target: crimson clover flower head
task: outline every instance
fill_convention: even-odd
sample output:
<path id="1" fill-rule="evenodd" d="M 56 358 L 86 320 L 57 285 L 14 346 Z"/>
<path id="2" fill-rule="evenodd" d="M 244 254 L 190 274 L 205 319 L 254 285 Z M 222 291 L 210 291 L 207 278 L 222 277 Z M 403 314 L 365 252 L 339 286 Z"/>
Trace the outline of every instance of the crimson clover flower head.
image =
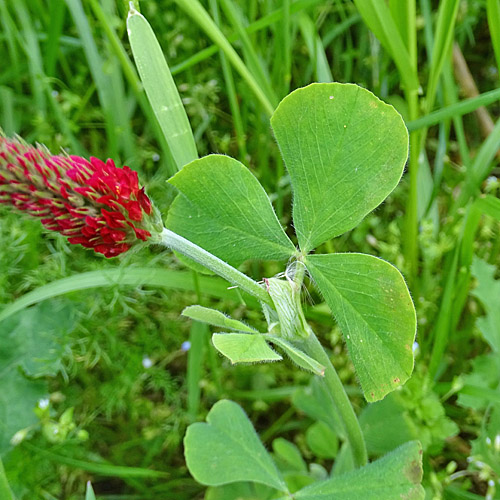
<path id="1" fill-rule="evenodd" d="M 91 156 L 90 161 L 78 156 L 53 155 L 43 146 L 31 146 L 18 139 L 9 139 L 0 134 L 0 202 L 32 216 L 40 218 L 45 228 L 59 232 L 68 238 L 69 243 L 82 245 L 108 257 L 114 257 L 128 250 L 136 243 L 147 240 L 155 233 L 161 232 L 161 218 L 144 191 L 139 185 L 137 173 L 126 166 L 118 169 L 111 158 L 104 162 Z"/>

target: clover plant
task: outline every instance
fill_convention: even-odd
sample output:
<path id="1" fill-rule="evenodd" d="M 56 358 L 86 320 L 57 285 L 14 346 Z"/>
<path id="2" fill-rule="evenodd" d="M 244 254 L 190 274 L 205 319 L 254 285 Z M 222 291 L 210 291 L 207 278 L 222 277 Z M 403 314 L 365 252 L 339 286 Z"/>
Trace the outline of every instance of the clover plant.
<path id="1" fill-rule="evenodd" d="M 245 498 L 247 483 L 259 484 L 251 491 L 259 498 L 304 499 L 423 499 L 420 443 L 412 440 L 369 465 L 364 438 L 355 413 L 329 357 L 306 320 L 302 307 L 302 291 L 306 277 L 324 298 L 340 328 L 366 400 L 376 402 L 406 382 L 414 369 L 412 348 L 416 332 L 416 315 L 403 275 L 389 263 L 373 256 L 357 253 L 322 253 L 324 243 L 351 230 L 389 195 L 400 181 L 408 154 L 408 133 L 399 113 L 358 85 L 333 83 L 315 84 L 296 90 L 283 99 L 271 117 L 271 125 L 289 175 L 293 194 L 293 224 L 285 232 L 263 187 L 247 167 L 231 157 L 216 154 L 197 159 L 190 128 L 177 91 L 164 100 L 162 87 L 154 86 L 158 74 L 169 85 L 174 85 L 156 40 L 146 20 L 132 9 L 128 22 L 130 41 L 138 69 L 179 171 L 167 181 L 179 192 L 163 225 L 159 212 L 139 184 L 137 174 L 127 167 L 117 168 L 113 162 L 64 155 L 54 156 L 41 146 L 34 148 L 17 139 L 0 138 L 0 201 L 41 219 L 46 228 L 63 233 L 71 243 L 83 245 L 111 258 L 129 250 L 133 245 L 162 244 L 219 275 L 260 302 L 267 327 L 262 332 L 219 311 L 196 305 L 185 308 L 183 315 L 214 326 L 213 346 L 234 364 L 282 361 L 284 354 L 299 368 L 310 372 L 319 379 L 325 407 L 339 425 L 339 436 L 343 442 L 342 467 L 334 467 L 332 476 L 317 468 L 307 469 L 298 450 L 286 441 L 275 441 L 275 456 L 294 466 L 295 474 L 285 476 L 261 443 L 245 413 L 234 401 L 221 400 L 210 410 L 205 423 L 194 423 L 188 428 L 185 439 L 186 464 L 194 478 L 204 485 L 227 488 L 209 492 L 212 498 Z M 283 278 L 265 276 L 260 284 L 236 268 L 246 260 L 271 260 L 283 262 Z M 332 449 L 338 446 L 337 437 L 318 428 L 319 434 L 330 440 Z M 177 130 L 168 118 L 178 117 Z"/>
<path id="2" fill-rule="evenodd" d="M 266 331 L 261 332 L 218 311 L 199 306 L 190 306 L 183 311 L 184 316 L 214 325 L 213 346 L 234 364 L 279 361 L 284 353 L 299 367 L 321 377 L 341 419 L 355 468 L 364 466 L 367 460 L 365 444 L 356 417 L 333 366 L 304 317 L 301 293 L 304 277 L 309 276 L 326 301 L 341 329 L 366 400 L 373 403 L 406 382 L 413 369 L 412 348 L 416 330 L 415 310 L 403 277 L 391 264 L 373 256 L 356 253 L 314 253 L 323 243 L 352 229 L 387 197 L 400 180 L 408 154 L 408 134 L 400 114 L 368 91 L 355 85 L 333 83 L 311 85 L 293 92 L 282 101 L 271 118 L 271 125 L 289 174 L 293 192 L 293 225 L 298 243 L 296 247 L 279 222 L 266 192 L 246 166 L 228 156 L 210 155 L 191 162 L 168 181 L 180 192 L 170 210 L 162 237 L 163 243 L 204 265 L 259 299 L 268 325 Z M 188 430 L 185 441 L 187 464 L 194 477 L 205 485 L 216 485 L 253 480 L 290 495 L 286 484 L 255 434 L 242 410 L 232 402 L 223 401 L 215 405 L 204 423 L 193 424 Z M 266 277 L 262 287 L 232 268 L 249 259 L 267 259 L 287 262 L 283 278 Z M 294 494 L 294 498 L 317 498 L 315 491 L 342 492 L 335 479 Z M 419 498 L 422 492 L 404 474 L 399 476 L 401 491 L 413 491 Z M 179 235 L 210 253 L 209 258 L 181 239 Z M 418 449 L 417 444 L 397 451 L 403 455 Z M 375 491 L 377 487 L 368 480 L 363 487 Z M 371 498 L 390 498 L 379 493 Z"/>

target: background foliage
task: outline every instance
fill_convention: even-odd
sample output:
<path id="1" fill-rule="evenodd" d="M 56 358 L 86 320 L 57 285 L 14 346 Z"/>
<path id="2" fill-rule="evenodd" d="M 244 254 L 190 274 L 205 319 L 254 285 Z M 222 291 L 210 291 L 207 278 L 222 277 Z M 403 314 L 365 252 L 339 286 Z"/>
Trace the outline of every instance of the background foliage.
<path id="1" fill-rule="evenodd" d="M 314 81 L 355 82 L 398 108 L 412 134 L 409 170 L 391 197 L 354 230 L 320 246 L 319 252 L 352 251 L 374 254 L 396 264 L 407 278 L 418 312 L 417 362 L 413 377 L 402 389 L 371 405 L 364 403 L 339 331 L 317 291 L 311 287 L 307 312 L 358 408 L 372 458 L 418 437 L 424 448 L 424 483 L 428 497 L 457 499 L 500 498 L 500 328 L 498 175 L 500 22 L 498 0 L 381 2 L 332 0 L 202 1 L 218 32 L 204 19 L 190 17 L 192 2 L 161 0 L 140 3 L 164 52 L 189 115 L 200 155 L 216 152 L 231 155 L 250 167 L 271 197 L 282 225 L 291 222 L 290 182 L 270 130 L 269 113 L 289 91 Z M 196 302 L 232 312 L 232 316 L 259 327 L 261 319 L 240 296 L 217 279 L 189 271 L 174 256 L 156 247 L 109 262 L 80 248 L 70 248 L 60 236 L 43 232 L 37 222 L 22 219 L 0 208 L 0 319 L 16 303 L 19 311 L 0 322 L 1 343 L 0 452 L 9 481 L 18 499 L 83 499 L 86 481 L 91 479 L 98 498 L 202 498 L 205 492 L 188 474 L 182 456 L 182 440 L 187 424 L 204 418 L 215 402 L 226 397 L 241 403 L 283 471 L 292 474 L 306 466 L 320 476 L 338 457 L 335 447 L 323 448 L 324 435 L 335 442 L 339 425 L 324 406 L 312 377 L 285 364 L 231 367 L 210 347 L 207 327 L 179 317 L 184 307 Z M 110 157 L 137 170 L 159 208 L 166 214 L 175 193 L 164 180 L 177 171 L 131 61 L 125 23 L 129 4 L 116 0 L 0 0 L 0 45 L 3 57 L 0 79 L 0 124 L 5 132 L 77 154 Z M 257 280 L 282 270 L 274 263 L 249 262 L 242 269 Z M 212 491 L 208 498 L 223 498 Z"/>

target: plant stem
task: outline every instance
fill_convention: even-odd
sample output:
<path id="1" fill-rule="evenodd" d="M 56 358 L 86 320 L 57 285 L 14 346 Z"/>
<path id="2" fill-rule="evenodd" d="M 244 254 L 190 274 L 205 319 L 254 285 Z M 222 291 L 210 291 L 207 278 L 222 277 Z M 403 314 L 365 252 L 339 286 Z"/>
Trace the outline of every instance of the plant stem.
<path id="1" fill-rule="evenodd" d="M 5 471 L 1 459 L 0 461 L 0 495 L 3 500 L 14 500 L 14 497 L 8 483 Z"/>
<path id="2" fill-rule="evenodd" d="M 164 228 L 160 236 L 160 241 L 154 241 L 152 242 L 162 244 L 182 254 L 214 272 L 242 290 L 254 296 L 261 301 L 273 307 L 272 300 L 268 293 L 256 282 L 227 263 L 192 242 L 169 230 Z"/>
<path id="3" fill-rule="evenodd" d="M 419 131 L 413 131 L 410 135 L 410 147 L 409 170 L 410 181 L 409 188 L 409 193 L 406 210 L 406 219 L 405 226 L 406 232 L 405 236 L 406 240 L 405 257 L 408 273 L 408 278 L 410 286 L 415 285 L 418 268 L 418 174 L 419 164 L 420 146 Z M 412 91 L 407 93 L 407 99 L 409 107 L 410 120 L 416 120 L 418 117 L 418 96 L 416 92 Z"/>
<path id="4" fill-rule="evenodd" d="M 297 287 L 296 294 L 296 306 L 301 314 L 303 327 L 306 331 L 307 335 L 298 342 L 306 353 L 325 367 L 324 379 L 323 380 L 343 423 L 347 438 L 351 448 L 355 466 L 360 467 L 364 466 L 367 462 L 367 453 L 365 441 L 354 410 L 346 393 L 343 385 L 330 359 L 314 333 L 310 327 L 306 322 L 302 312 L 302 308 L 300 300 L 300 292 L 305 272 L 305 268 L 300 257 L 296 264 L 294 282 Z"/>
<path id="5" fill-rule="evenodd" d="M 308 338 L 303 341 L 302 346 L 305 352 L 325 367 L 324 383 L 335 405 L 343 423 L 348 441 L 351 447 L 354 463 L 357 469 L 367 464 L 367 453 L 365 441 L 358 421 L 356 415 L 339 377 L 328 356 L 313 331 L 310 330 Z"/>

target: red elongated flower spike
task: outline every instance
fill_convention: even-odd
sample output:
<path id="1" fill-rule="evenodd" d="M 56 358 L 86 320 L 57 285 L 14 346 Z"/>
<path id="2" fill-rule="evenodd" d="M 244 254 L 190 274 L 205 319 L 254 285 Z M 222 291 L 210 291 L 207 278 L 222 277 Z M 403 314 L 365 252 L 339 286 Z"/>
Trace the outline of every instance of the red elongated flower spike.
<path id="1" fill-rule="evenodd" d="M 59 232 L 68 238 L 69 243 L 82 245 L 108 257 L 114 257 L 130 249 L 134 243 L 148 240 L 153 234 L 162 232 L 161 218 L 144 191 L 139 185 L 137 173 L 126 166 L 118 169 L 111 158 L 104 162 L 91 156 L 90 161 L 78 156 L 53 155 L 43 146 L 33 147 L 18 139 L 9 139 L 0 134 L 0 202 L 32 216 L 40 218 L 45 228 Z"/>

